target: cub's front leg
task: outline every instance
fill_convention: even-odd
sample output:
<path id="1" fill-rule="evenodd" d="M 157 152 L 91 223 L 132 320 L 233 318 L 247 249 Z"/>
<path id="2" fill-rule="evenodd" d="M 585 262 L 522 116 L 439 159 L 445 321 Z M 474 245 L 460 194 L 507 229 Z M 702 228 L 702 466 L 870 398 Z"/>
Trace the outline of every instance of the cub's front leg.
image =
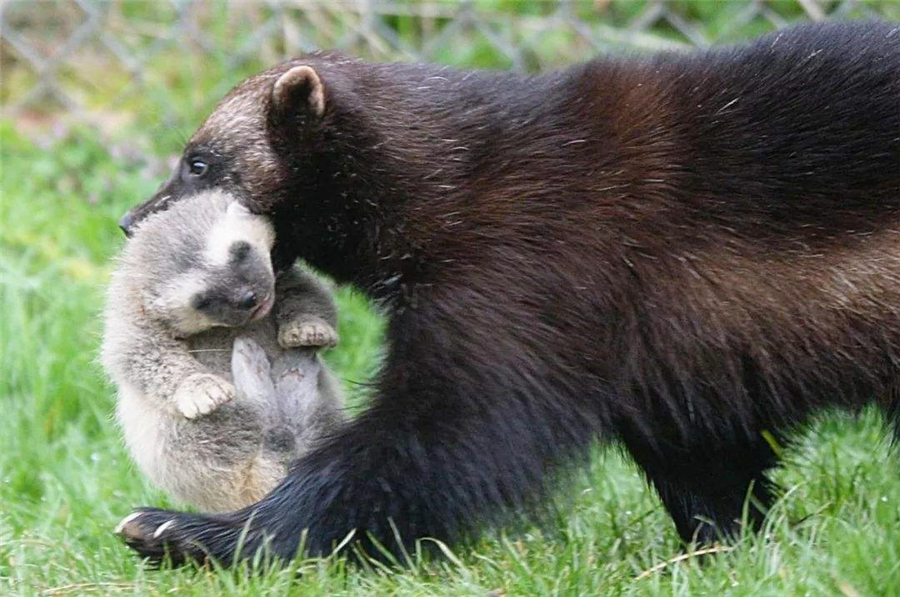
<path id="1" fill-rule="evenodd" d="M 120 323 L 108 333 L 102 349 L 102 358 L 107 369 L 118 383 L 136 386 L 145 395 L 168 404 L 171 409 L 190 419 L 208 414 L 224 403 L 232 399 L 235 393 L 233 385 L 225 379 L 207 372 L 191 353 L 187 342 L 172 337 L 168 330 L 156 325 L 131 325 Z"/>
<path id="2" fill-rule="evenodd" d="M 197 418 L 211 413 L 221 405 L 231 400 L 235 394 L 234 386 L 227 380 L 214 374 L 199 372 L 189 375 L 181 381 L 175 392 L 173 400 L 176 407 L 183 416 L 189 419 Z"/>
<path id="3" fill-rule="evenodd" d="M 276 282 L 276 297 L 275 315 L 278 328 L 278 342 L 285 349 L 303 347 L 334 347 L 338 344 L 337 323 L 337 311 L 332 295 L 325 285 L 309 273 L 302 270 L 297 264 L 279 275 Z"/>

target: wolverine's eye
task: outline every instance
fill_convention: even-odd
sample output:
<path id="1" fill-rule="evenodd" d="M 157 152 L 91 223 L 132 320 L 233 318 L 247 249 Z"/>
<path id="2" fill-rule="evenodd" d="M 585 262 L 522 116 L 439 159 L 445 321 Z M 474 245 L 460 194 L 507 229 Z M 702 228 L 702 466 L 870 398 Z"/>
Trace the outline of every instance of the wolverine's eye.
<path id="1" fill-rule="evenodd" d="M 206 162 L 197 158 L 195 158 L 189 161 L 189 173 L 194 176 L 199 177 L 203 176 L 207 171 L 209 167 Z"/>

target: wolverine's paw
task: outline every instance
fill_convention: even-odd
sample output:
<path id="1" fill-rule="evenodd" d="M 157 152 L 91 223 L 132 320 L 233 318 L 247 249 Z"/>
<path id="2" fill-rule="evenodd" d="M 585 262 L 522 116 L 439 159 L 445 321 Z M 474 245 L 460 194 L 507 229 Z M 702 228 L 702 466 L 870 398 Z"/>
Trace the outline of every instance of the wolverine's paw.
<path id="1" fill-rule="evenodd" d="M 338 334 L 332 326 L 318 318 L 299 318 L 280 325 L 278 335 L 278 340 L 281 347 L 286 349 L 304 347 L 335 347 L 338 343 Z"/>
<path id="2" fill-rule="evenodd" d="M 138 510 L 123 519 L 116 527 L 114 532 L 124 540 L 127 546 L 134 550 L 152 565 L 158 567 L 167 559 L 172 565 L 179 566 L 191 561 L 204 564 L 214 561 L 227 566 L 232 562 L 235 546 L 240 533 L 227 521 L 201 515 L 146 508 Z"/>
<path id="3" fill-rule="evenodd" d="M 203 373 L 189 375 L 179 386 L 174 398 L 177 409 L 188 419 L 193 419 L 210 413 L 220 406 L 234 397 L 235 390 L 232 384 L 219 376 Z"/>

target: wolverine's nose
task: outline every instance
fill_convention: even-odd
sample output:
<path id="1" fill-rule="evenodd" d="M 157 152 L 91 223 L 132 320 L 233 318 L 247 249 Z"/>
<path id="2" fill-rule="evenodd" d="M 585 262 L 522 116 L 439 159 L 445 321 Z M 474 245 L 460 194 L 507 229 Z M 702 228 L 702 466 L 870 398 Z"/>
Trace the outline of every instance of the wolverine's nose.
<path id="1" fill-rule="evenodd" d="M 128 212 L 119 220 L 118 224 L 123 233 L 128 237 L 130 237 L 131 233 L 130 231 L 131 227 L 134 222 L 134 219 L 130 212 Z"/>
<path id="2" fill-rule="evenodd" d="M 251 290 L 243 294 L 237 303 L 237 307 L 241 309 L 247 310 L 251 309 L 257 305 L 258 299 L 256 293 Z"/>

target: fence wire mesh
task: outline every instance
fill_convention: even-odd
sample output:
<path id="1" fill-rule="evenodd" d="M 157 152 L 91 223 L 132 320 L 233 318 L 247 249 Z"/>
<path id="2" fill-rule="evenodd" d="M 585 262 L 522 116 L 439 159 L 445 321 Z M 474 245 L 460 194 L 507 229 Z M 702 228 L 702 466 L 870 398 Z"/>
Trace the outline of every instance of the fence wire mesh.
<path id="1" fill-rule="evenodd" d="M 462 0 L 458 1 L 360 0 L 205 1 L 197 0 L 15 0 L 3 2 L 0 17 L 0 101 L 6 114 L 22 118 L 69 116 L 89 121 L 97 116 L 149 110 L 160 122 L 178 122 L 209 107 L 209 97 L 217 97 L 246 75 L 286 57 L 319 48 L 337 48 L 371 60 L 421 60 L 461 65 L 536 70 L 578 61 L 606 51 L 645 51 L 697 47 L 740 40 L 796 21 L 875 17 L 900 21 L 900 3 L 890 0 L 739 0 L 735 1 L 619 0 Z"/>

